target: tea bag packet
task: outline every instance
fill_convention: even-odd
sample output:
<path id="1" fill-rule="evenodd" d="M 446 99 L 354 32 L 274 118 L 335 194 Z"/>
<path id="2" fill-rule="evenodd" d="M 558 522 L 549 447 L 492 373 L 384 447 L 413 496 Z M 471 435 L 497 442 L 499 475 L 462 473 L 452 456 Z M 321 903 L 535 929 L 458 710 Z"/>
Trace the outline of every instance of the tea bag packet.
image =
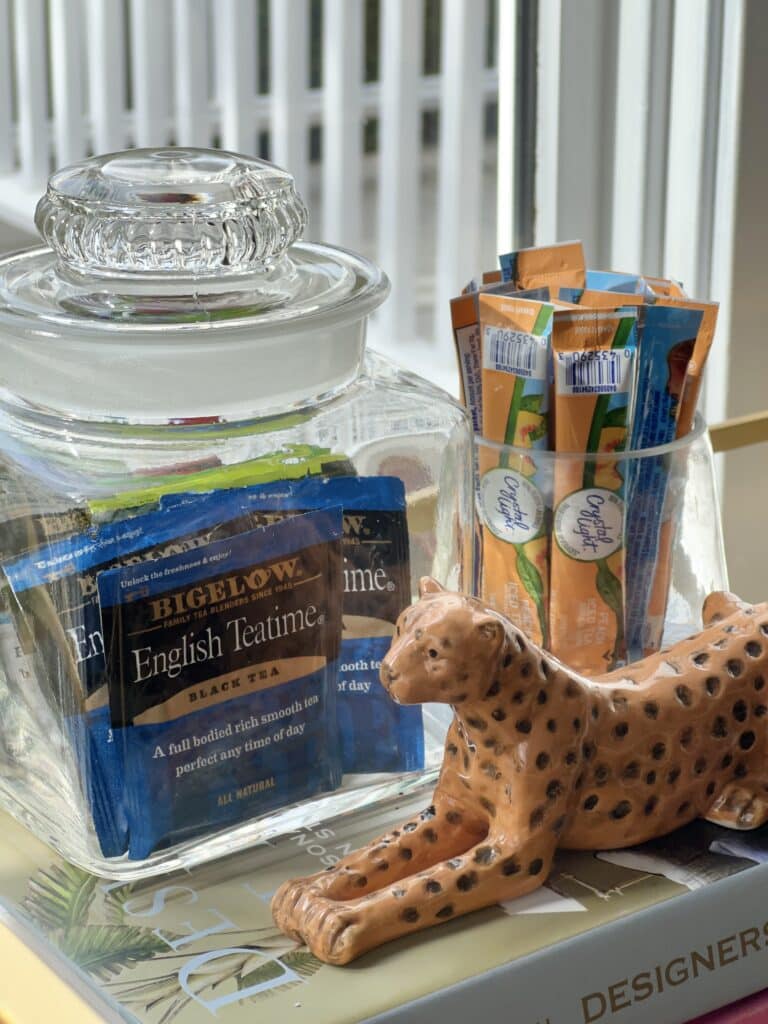
<path id="1" fill-rule="evenodd" d="M 552 652 L 580 671 L 596 673 L 612 668 L 624 657 L 624 480 L 621 468 L 611 460 L 558 460 L 555 471 L 555 504 L 550 583 L 550 631 Z M 593 453 L 622 451 L 627 446 L 637 350 L 636 309 L 622 312 L 557 312 L 553 328 L 555 447 L 558 452 Z"/>
<path id="2" fill-rule="evenodd" d="M 520 290 L 544 285 L 553 287 L 566 286 L 581 288 L 586 287 L 586 266 L 582 243 L 578 241 L 571 241 L 548 246 L 523 249 L 504 254 L 499 257 L 503 282 L 513 282 Z"/>
<path id="3" fill-rule="evenodd" d="M 552 505 L 534 456 L 510 455 L 485 446 L 480 449 L 478 500 L 483 531 L 483 598 L 509 617 L 537 643 L 546 645 L 548 638 L 548 509 Z M 549 441 L 550 338 L 554 305 L 520 297 L 480 294 L 479 309 L 482 350 L 483 434 L 484 438 L 520 448 L 547 449 Z"/>
<path id="4" fill-rule="evenodd" d="M 305 444 L 285 444 L 280 450 L 237 464 L 216 466 L 193 473 L 173 472 L 146 476 L 136 480 L 136 488 L 129 491 L 93 499 L 88 503 L 91 512 L 102 521 L 116 515 L 123 516 L 132 509 L 138 511 L 144 506 L 158 506 L 164 497 L 177 493 L 207 492 L 216 489 L 235 488 L 301 478 L 308 475 L 332 476 L 354 474 L 354 467 L 347 457 L 328 448 Z M 270 427 L 274 427 L 274 421 L 266 421 Z"/>
<path id="5" fill-rule="evenodd" d="M 95 530 L 62 539 L 5 564 L 5 573 L 12 593 L 10 604 L 20 632 L 30 637 L 37 677 L 59 681 L 51 700 L 53 707 L 64 717 L 73 746 L 86 770 L 88 800 L 103 855 L 116 857 L 126 851 L 127 827 L 124 811 L 122 768 L 110 721 L 108 685 L 96 579 L 100 571 L 129 561 L 139 562 L 194 548 L 215 536 L 253 528 L 246 512 L 228 522 L 219 509 L 210 508 L 183 517 L 156 512 L 104 525 Z"/>
<path id="6" fill-rule="evenodd" d="M 60 537 L 83 531 L 90 525 L 90 517 L 87 509 L 54 493 L 36 485 L 11 463 L 1 458 L 0 463 L 0 562 L 38 547 Z"/>
<path id="7" fill-rule="evenodd" d="M 339 508 L 307 513 L 187 552 L 146 563 L 104 571 L 98 577 L 109 676 L 113 725 L 120 730 L 130 839 L 129 858 L 140 859 L 159 849 L 334 789 L 342 780 L 336 713 L 336 674 L 341 632 L 342 514 Z"/>
<path id="8" fill-rule="evenodd" d="M 663 297 L 644 311 L 638 375 L 638 401 L 632 437 L 632 448 L 647 448 L 665 444 L 688 433 L 691 427 L 703 369 L 713 339 L 718 305 Z M 668 478 L 667 465 L 659 456 L 638 461 L 634 467 L 629 485 L 627 571 L 627 639 L 630 658 L 635 659 L 658 650 L 661 646 L 671 567 L 672 547 L 676 526 L 667 509 L 675 502 L 677 480 Z"/>
<path id="9" fill-rule="evenodd" d="M 422 769 L 424 760 L 424 736 L 421 705 L 400 706 L 389 698 L 379 681 L 379 666 L 391 643 L 397 617 L 411 600 L 407 520 L 404 484 L 397 477 L 361 477 L 311 478 L 231 492 L 197 496 L 197 501 L 215 504 L 224 500 L 229 507 L 248 511 L 254 521 L 264 525 L 313 509 L 341 506 L 343 510 L 343 630 L 338 682 L 337 708 L 344 773 L 398 772 Z M 166 498 L 164 508 L 178 507 L 179 502 L 196 500 L 193 494 Z"/>

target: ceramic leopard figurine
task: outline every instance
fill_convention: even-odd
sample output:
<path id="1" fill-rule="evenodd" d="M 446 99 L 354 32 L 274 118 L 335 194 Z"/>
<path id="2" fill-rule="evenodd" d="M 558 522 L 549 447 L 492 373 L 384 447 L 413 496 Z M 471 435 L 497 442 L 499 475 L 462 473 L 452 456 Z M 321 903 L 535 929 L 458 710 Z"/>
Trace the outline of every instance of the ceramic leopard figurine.
<path id="1" fill-rule="evenodd" d="M 321 874 L 285 883 L 272 899 L 276 924 L 328 963 L 344 964 L 385 942 L 534 890 L 546 880 L 557 847 L 587 850 L 613 849 L 648 841 L 700 817 L 731 828 L 752 829 L 768 821 L 768 688 L 768 605 L 748 606 L 729 594 L 713 593 L 704 604 L 704 631 L 632 666 L 591 680 L 581 676 L 535 646 L 517 628 L 476 599 L 447 592 L 430 579 L 422 581 L 420 601 L 400 615 L 393 644 L 381 669 L 381 681 L 392 697 L 403 704 L 431 701 L 450 702 L 456 713 L 446 739 L 444 760 L 431 807 Z"/>

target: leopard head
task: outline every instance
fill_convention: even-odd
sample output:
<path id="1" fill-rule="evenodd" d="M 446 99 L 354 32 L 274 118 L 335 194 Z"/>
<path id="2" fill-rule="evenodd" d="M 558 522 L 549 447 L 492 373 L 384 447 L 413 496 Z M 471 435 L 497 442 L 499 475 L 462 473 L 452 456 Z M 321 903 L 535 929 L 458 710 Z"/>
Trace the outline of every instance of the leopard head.
<path id="1" fill-rule="evenodd" d="M 397 622 L 395 637 L 380 670 L 381 682 L 392 698 L 402 704 L 437 702 L 457 704 L 479 700 L 485 695 L 496 668 L 505 637 L 505 630 L 501 619 L 491 613 L 476 599 L 444 590 L 435 580 L 425 577 L 420 582 L 420 600 L 401 614 Z"/>

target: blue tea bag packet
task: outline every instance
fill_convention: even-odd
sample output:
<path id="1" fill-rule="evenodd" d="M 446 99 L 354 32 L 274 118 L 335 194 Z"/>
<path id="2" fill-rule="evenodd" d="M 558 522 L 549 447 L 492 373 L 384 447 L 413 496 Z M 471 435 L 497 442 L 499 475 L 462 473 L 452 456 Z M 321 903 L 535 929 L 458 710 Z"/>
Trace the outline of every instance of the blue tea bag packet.
<path id="1" fill-rule="evenodd" d="M 344 773 L 402 772 L 424 768 L 424 731 L 421 705 L 405 707 L 394 703 L 379 682 L 379 667 L 391 643 L 397 617 L 411 601 L 405 492 L 403 482 L 395 477 L 336 477 L 307 479 L 199 495 L 172 495 L 160 503 L 167 510 L 197 503 L 222 509 L 222 515 L 246 510 L 263 524 L 308 510 L 340 505 L 343 510 L 343 631 L 338 680 L 338 715 Z"/>
<path id="2" fill-rule="evenodd" d="M 230 521 L 222 520 L 219 509 L 203 508 L 179 516 L 156 512 L 107 524 L 95 530 L 64 538 L 9 562 L 3 567 L 14 599 L 8 603 L 33 639 L 39 676 L 59 682 L 59 692 L 51 696 L 67 723 L 73 747 L 86 770 L 87 796 L 103 856 L 115 858 L 127 850 L 127 821 L 124 808 L 121 755 L 114 741 L 109 709 L 108 684 L 97 587 L 97 573 L 127 560 L 142 561 L 193 548 L 217 535 L 240 532 L 253 527 L 245 512 Z"/>
<path id="3" fill-rule="evenodd" d="M 104 571 L 98 577 L 110 687 L 112 720 L 122 749 L 129 834 L 129 858 L 142 859 L 158 849 L 240 822 L 338 787 L 341 777 L 336 718 L 336 676 L 341 627 L 341 509 L 331 508 L 295 517 L 187 552 L 141 564 Z"/>
<path id="4" fill-rule="evenodd" d="M 641 335 L 638 366 L 637 400 L 631 444 L 632 449 L 644 449 L 670 443 L 676 435 L 678 405 L 686 373 L 703 315 L 701 310 L 682 307 L 653 305 L 639 308 Z M 668 474 L 663 457 L 640 459 L 632 464 L 628 482 L 626 575 L 627 579 L 626 631 L 629 660 L 637 660 L 660 645 L 663 623 L 652 623 L 648 614 L 651 589 L 657 561 Z"/>

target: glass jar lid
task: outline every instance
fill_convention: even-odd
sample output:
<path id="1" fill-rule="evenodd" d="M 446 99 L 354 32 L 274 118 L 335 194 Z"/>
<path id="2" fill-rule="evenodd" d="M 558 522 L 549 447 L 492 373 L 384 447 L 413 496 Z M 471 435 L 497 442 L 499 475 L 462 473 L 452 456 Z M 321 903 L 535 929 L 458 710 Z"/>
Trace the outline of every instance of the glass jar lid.
<path id="1" fill-rule="evenodd" d="M 266 161 L 219 150 L 167 148 L 133 150 L 96 157 L 53 173 L 34 220 L 48 247 L 17 254 L 0 261 L 0 320 L 33 328 L 43 322 L 62 330 L 135 331 L 170 330 L 233 324 L 272 331 L 286 321 L 295 332 L 305 318 L 347 321 L 364 317 L 385 298 L 389 286 L 385 275 L 370 261 L 338 248 L 300 242 L 308 214 L 290 174 Z"/>

